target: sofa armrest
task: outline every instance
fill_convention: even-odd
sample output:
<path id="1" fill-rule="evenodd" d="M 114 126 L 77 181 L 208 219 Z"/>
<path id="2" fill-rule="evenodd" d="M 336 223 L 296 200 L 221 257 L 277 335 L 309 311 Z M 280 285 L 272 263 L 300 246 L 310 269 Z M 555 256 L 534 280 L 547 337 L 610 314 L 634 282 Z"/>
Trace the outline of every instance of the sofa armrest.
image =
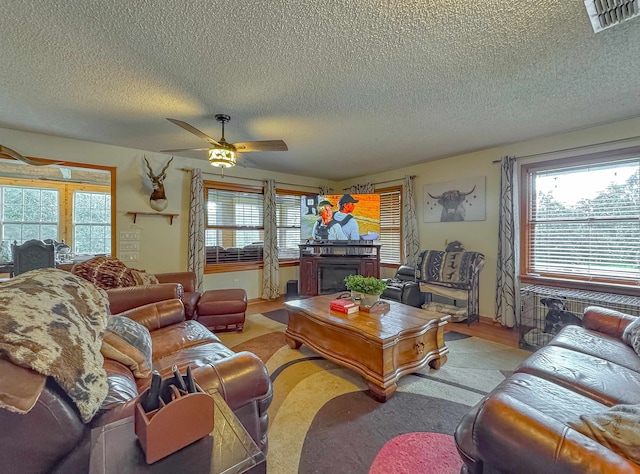
<path id="1" fill-rule="evenodd" d="M 187 272 L 177 272 L 154 274 L 160 283 L 178 283 L 182 284 L 185 292 L 196 292 L 196 276 L 194 272 L 185 271 Z"/>
<path id="2" fill-rule="evenodd" d="M 182 285 L 178 283 L 163 283 L 159 284 L 144 285 L 111 289 L 107 290 L 111 313 L 116 314 L 121 313 L 130 309 L 156 302 L 173 299 L 182 299 L 184 291 Z"/>
<path id="3" fill-rule="evenodd" d="M 264 398 L 270 398 L 264 407 L 265 411 L 270 404 L 272 393 L 272 387 L 269 375 L 264 364 L 255 354 L 243 351 L 194 369 L 193 374 L 197 382 L 205 391 L 210 392 L 217 390 L 223 397 L 233 411 L 251 402 L 257 402 L 264 405 Z"/>
<path id="4" fill-rule="evenodd" d="M 595 306 L 591 306 L 584 309 L 583 323 L 585 328 L 605 334 L 618 339 L 621 339 L 625 328 L 632 322 L 636 320 L 636 316 L 629 315 L 618 311 Z"/>
<path id="5" fill-rule="evenodd" d="M 178 298 L 149 304 L 134 308 L 118 314 L 118 315 L 127 317 L 145 326 L 150 332 L 166 326 L 179 323 L 185 320 L 184 308 L 182 303 Z"/>
<path id="6" fill-rule="evenodd" d="M 500 472 L 523 472 L 523 465 L 527 466 L 526 472 L 546 473 L 561 472 L 565 474 L 626 473 L 638 473 L 638 466 L 592 439 L 581 434 L 556 419 L 543 414 L 505 393 L 499 392 L 488 397 L 478 411 L 474 426 L 473 439 L 486 464 Z"/>

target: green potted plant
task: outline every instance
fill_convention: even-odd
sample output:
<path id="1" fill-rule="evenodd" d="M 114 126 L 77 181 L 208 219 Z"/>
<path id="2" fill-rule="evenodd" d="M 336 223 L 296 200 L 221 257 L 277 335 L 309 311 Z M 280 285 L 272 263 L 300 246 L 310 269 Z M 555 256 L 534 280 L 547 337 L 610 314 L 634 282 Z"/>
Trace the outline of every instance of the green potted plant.
<path id="1" fill-rule="evenodd" d="M 374 277 L 365 277 L 361 275 L 348 275 L 344 280 L 346 288 L 351 291 L 352 300 L 357 304 L 358 302 L 366 306 L 371 306 L 377 301 L 382 293 L 387 287 L 387 283 L 384 281 Z"/>

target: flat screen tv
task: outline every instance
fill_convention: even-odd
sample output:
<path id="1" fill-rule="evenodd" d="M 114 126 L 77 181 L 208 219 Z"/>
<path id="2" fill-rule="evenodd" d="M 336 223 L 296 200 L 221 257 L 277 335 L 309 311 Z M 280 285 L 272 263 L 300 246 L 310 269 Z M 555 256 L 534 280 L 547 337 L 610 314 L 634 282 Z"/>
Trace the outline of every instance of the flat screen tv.
<path id="1" fill-rule="evenodd" d="M 331 195 L 317 195 L 303 196 L 301 202 L 301 239 L 317 241 L 371 241 L 379 239 L 380 229 L 380 194 L 333 194 Z"/>

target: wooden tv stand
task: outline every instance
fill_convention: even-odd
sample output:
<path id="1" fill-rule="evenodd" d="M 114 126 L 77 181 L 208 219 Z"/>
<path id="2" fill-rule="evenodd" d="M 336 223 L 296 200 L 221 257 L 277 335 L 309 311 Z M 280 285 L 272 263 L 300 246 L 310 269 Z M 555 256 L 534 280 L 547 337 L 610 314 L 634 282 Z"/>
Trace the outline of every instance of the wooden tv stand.
<path id="1" fill-rule="evenodd" d="M 334 293 L 345 289 L 324 286 L 323 275 L 328 270 L 350 274 L 357 274 L 379 278 L 380 272 L 380 244 L 355 242 L 349 243 L 343 243 L 337 242 L 300 244 L 300 275 L 299 292 L 300 296 L 308 297 L 326 293 Z"/>

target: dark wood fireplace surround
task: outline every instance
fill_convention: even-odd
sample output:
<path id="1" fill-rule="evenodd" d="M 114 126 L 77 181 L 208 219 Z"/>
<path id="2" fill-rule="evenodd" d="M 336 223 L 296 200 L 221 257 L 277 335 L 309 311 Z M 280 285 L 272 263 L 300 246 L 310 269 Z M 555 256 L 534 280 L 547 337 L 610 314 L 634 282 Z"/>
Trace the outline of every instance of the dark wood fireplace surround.
<path id="1" fill-rule="evenodd" d="M 300 262 L 299 295 L 307 297 L 338 292 L 346 289 L 343 282 L 344 277 L 350 274 L 357 274 L 379 278 L 380 272 L 380 244 L 354 242 L 350 243 L 339 243 L 333 242 L 319 243 L 300 244 Z"/>

